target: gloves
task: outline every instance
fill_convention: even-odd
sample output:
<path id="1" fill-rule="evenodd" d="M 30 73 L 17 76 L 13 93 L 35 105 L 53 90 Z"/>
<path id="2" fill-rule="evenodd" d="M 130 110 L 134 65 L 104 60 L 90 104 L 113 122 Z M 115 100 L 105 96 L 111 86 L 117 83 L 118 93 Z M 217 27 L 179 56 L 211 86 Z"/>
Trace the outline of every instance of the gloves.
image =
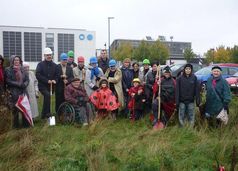
<path id="1" fill-rule="evenodd" d="M 96 81 L 99 81 L 100 79 L 100 77 L 96 77 Z"/>
<path id="2" fill-rule="evenodd" d="M 85 102 L 84 97 L 78 97 L 78 100 L 77 105 L 81 106 L 85 106 L 86 104 L 86 100 Z"/>
<path id="3" fill-rule="evenodd" d="M 96 90 L 99 88 L 97 86 L 92 86 L 94 87 L 91 89 Z"/>

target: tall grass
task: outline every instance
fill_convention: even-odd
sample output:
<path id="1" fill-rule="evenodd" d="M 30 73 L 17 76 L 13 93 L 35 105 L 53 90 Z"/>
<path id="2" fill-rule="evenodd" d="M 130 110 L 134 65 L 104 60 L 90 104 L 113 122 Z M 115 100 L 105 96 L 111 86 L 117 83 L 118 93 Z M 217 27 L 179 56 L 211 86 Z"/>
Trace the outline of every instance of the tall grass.
<path id="1" fill-rule="evenodd" d="M 234 97 L 231 104 L 230 120 L 228 125 L 217 129 L 208 127 L 205 123 L 199 121 L 198 116 L 195 128 L 188 127 L 180 128 L 177 126 L 176 119 L 165 129 L 161 131 L 153 131 L 147 117 L 133 124 L 129 120 L 123 119 L 119 119 L 115 121 L 105 120 L 93 123 L 90 127 L 82 127 L 78 125 L 57 125 L 51 128 L 41 120 L 36 123 L 34 128 L 17 130 L 12 130 L 4 134 L 0 135 L 0 170 L 81 170 L 103 171 L 112 170 L 120 170 L 124 171 L 133 170 L 151 171 L 156 170 L 215 170 L 217 163 L 225 166 L 226 170 L 229 170 L 231 166 L 231 156 L 233 146 L 238 144 L 238 118 L 237 111 L 238 99 Z"/>

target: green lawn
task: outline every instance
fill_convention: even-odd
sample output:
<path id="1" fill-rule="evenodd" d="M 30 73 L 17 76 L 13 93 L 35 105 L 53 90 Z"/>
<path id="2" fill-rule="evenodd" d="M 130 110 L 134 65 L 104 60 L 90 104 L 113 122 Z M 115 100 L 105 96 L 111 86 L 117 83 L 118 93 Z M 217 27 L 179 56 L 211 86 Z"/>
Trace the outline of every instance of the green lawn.
<path id="1" fill-rule="evenodd" d="M 197 122 L 195 128 L 186 127 L 179 128 L 175 120 L 165 129 L 161 131 L 152 131 L 151 126 L 148 120 L 148 117 L 133 124 L 129 120 L 123 119 L 117 119 L 116 121 L 106 120 L 95 123 L 89 127 L 82 127 L 78 125 L 57 125 L 53 127 L 49 127 L 45 122 L 41 121 L 36 122 L 34 128 L 17 130 L 12 130 L 6 133 L 0 135 L 0 170 L 81 170 L 98 170 L 96 171 L 119 170 L 128 171 L 133 170 L 137 171 L 178 170 L 196 170 L 200 171 L 209 170 L 215 170 L 216 165 L 216 161 L 225 166 L 226 170 L 230 170 L 232 149 L 235 144 L 238 149 L 238 98 L 233 98 L 231 106 L 230 119 L 229 125 L 219 129 L 210 129 L 203 123 Z M 235 169 L 238 170 L 238 165 Z"/>

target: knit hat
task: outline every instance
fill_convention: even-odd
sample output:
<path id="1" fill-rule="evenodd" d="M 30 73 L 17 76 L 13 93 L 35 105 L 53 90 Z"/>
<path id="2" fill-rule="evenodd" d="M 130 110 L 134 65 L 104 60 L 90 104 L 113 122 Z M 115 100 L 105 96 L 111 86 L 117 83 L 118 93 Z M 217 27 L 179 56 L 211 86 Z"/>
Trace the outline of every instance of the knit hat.
<path id="1" fill-rule="evenodd" d="M 105 78 L 104 78 L 100 80 L 99 84 L 100 88 L 102 84 L 106 84 L 108 87 L 108 80 Z"/>
<path id="2" fill-rule="evenodd" d="M 163 69 L 163 73 L 171 73 L 172 72 L 169 66 L 167 66 Z"/>
<path id="3" fill-rule="evenodd" d="M 193 70 L 193 65 L 189 63 L 187 63 L 184 67 L 184 69 L 188 67 L 192 69 L 190 70 Z"/>
<path id="4" fill-rule="evenodd" d="M 216 65 L 217 66 L 213 66 L 212 69 L 212 70 L 216 69 L 220 69 L 218 70 L 222 71 L 222 68 Z"/>

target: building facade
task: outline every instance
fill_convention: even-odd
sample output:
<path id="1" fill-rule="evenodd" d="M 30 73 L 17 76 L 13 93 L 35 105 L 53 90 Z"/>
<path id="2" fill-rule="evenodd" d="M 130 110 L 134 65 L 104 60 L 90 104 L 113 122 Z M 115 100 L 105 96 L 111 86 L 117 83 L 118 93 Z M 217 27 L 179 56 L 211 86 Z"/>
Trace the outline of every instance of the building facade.
<path id="1" fill-rule="evenodd" d="M 183 42 L 165 41 L 160 41 L 168 48 L 169 52 L 169 57 L 166 63 L 168 64 L 171 63 L 185 63 L 186 61 L 183 54 L 185 49 L 187 48 L 191 48 L 192 45 L 191 42 Z M 133 48 L 135 48 L 139 46 L 142 40 L 138 40 L 122 39 L 115 39 L 111 45 L 111 50 L 115 50 L 119 48 L 121 44 L 125 43 L 129 43 L 131 44 Z M 152 44 L 156 41 L 152 40 L 143 40 L 150 44 Z"/>
<path id="2" fill-rule="evenodd" d="M 44 59 L 43 52 L 44 48 L 47 47 L 51 48 L 53 52 L 53 58 L 54 62 L 59 63 L 59 57 L 62 52 L 66 53 L 70 50 L 74 51 L 75 55 L 75 63 L 78 56 L 84 56 L 86 60 L 84 61 L 88 64 L 90 56 L 95 56 L 96 43 L 95 39 L 96 35 L 95 31 L 89 31 L 82 29 L 76 29 L 54 28 L 33 27 L 13 26 L 0 26 L 0 53 L 5 57 L 3 58 L 8 58 L 12 55 L 18 55 L 22 57 L 23 61 L 29 62 L 30 66 L 30 69 L 35 69 L 38 63 Z"/>

